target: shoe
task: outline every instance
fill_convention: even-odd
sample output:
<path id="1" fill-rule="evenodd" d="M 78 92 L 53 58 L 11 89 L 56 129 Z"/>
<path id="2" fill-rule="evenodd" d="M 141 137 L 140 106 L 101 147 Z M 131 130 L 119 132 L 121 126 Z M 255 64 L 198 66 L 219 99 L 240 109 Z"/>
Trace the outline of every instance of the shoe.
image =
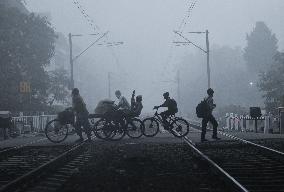
<path id="1" fill-rule="evenodd" d="M 88 143 L 92 141 L 91 137 L 88 137 L 87 141 Z"/>
<path id="2" fill-rule="evenodd" d="M 82 138 L 80 138 L 76 140 L 75 143 L 80 143 L 84 141 L 84 139 Z"/>
<path id="3" fill-rule="evenodd" d="M 209 140 L 206 139 L 201 139 L 201 142 L 205 142 Z"/>
<path id="4" fill-rule="evenodd" d="M 219 140 L 221 140 L 221 138 L 219 138 L 216 136 L 212 136 L 212 139 Z"/>

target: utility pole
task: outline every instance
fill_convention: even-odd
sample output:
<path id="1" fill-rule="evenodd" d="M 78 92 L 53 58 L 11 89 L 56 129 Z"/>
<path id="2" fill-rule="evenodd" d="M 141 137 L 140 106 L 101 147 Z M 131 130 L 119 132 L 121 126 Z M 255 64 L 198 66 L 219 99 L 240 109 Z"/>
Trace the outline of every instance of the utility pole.
<path id="1" fill-rule="evenodd" d="M 189 32 L 187 33 L 204 34 L 205 32 L 206 36 L 206 50 L 205 50 L 196 44 L 194 43 L 184 36 L 179 31 L 175 31 L 173 32 L 177 34 L 181 37 L 187 41 L 184 42 L 176 41 L 172 43 L 181 44 L 191 44 L 202 51 L 206 54 L 207 68 L 207 74 L 208 86 L 208 90 L 211 86 L 211 80 L 210 63 L 210 56 L 209 39 L 209 31 L 207 30 L 204 32 Z"/>
<path id="2" fill-rule="evenodd" d="M 207 62 L 207 68 L 208 84 L 208 90 L 211 86 L 211 74 L 209 60 L 210 51 L 209 46 L 209 32 L 210 31 L 206 30 L 206 46 Z"/>
<path id="3" fill-rule="evenodd" d="M 111 74 L 112 73 L 108 72 L 108 98 L 111 99 Z"/>
<path id="4" fill-rule="evenodd" d="M 181 105 L 181 101 L 180 88 L 180 72 L 178 69 L 177 74 L 177 90 L 178 104 Z M 179 112 L 180 113 L 181 113 L 180 109 Z"/>
<path id="5" fill-rule="evenodd" d="M 73 34 L 69 33 L 69 38 L 70 54 L 70 73 L 71 77 L 70 86 L 71 91 L 74 87 L 74 83 L 73 70 L 73 50 L 72 46 L 73 48 L 72 41 L 72 35 Z"/>
<path id="6" fill-rule="evenodd" d="M 70 55 L 70 85 L 70 89 L 73 89 L 74 87 L 74 61 L 77 59 L 93 46 L 101 39 L 106 36 L 109 32 L 108 31 L 104 33 L 99 37 L 85 49 L 79 54 L 77 56 L 73 57 L 73 52 L 72 37 L 77 36 L 75 37 L 80 37 L 85 35 L 79 34 L 76 35 L 69 33 L 69 37 Z M 112 42 L 107 42 L 107 46 L 118 45 L 123 44 L 123 42 L 116 42 L 110 43 Z M 95 34 L 87 34 L 91 36 L 98 35 L 100 35 L 97 33 Z"/>

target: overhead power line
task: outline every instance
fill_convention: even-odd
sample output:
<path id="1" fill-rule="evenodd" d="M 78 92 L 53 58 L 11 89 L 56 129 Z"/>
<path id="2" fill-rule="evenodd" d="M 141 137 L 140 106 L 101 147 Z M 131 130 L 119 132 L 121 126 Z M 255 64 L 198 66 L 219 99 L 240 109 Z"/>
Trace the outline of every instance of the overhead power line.
<path id="1" fill-rule="evenodd" d="M 100 27 L 96 24 L 93 18 L 88 14 L 86 10 L 82 5 L 79 0 L 73 0 L 73 3 L 77 8 L 88 23 L 93 29 L 96 32 L 101 33 Z M 111 54 L 114 59 L 115 63 L 117 64 L 118 68 L 121 68 L 121 66 L 118 58 L 114 51 L 113 46 L 118 45 L 124 44 L 120 42 L 118 43 L 113 43 L 112 46 L 108 45 L 109 38 L 108 34 L 103 37 L 107 40 L 102 41 L 106 44 L 106 46 L 110 51 Z"/>
<path id="2" fill-rule="evenodd" d="M 80 3 L 78 0 L 73 0 L 73 3 L 78 9 L 82 15 L 86 20 L 90 26 L 95 30 L 93 31 L 97 31 L 97 30 L 99 31 L 100 29 L 95 23 L 93 19 L 88 15 L 86 10 L 84 8 Z"/>
<path id="3" fill-rule="evenodd" d="M 179 26 L 177 31 L 178 31 L 182 34 L 184 29 L 186 26 L 190 21 L 190 19 L 189 19 L 193 10 L 196 6 L 196 5 L 198 2 L 198 0 L 192 0 L 194 1 L 190 1 L 189 6 L 186 13 L 181 22 Z M 166 73 L 166 68 L 169 64 L 171 61 L 173 57 L 173 46 L 174 46 L 172 43 L 169 51 L 169 54 L 165 63 L 165 71 Z"/>
<path id="4" fill-rule="evenodd" d="M 198 0 L 193 0 L 188 8 L 187 12 L 182 21 L 178 29 L 178 32 L 179 30 L 182 34 L 183 32 L 183 31 L 186 26 L 189 21 L 190 23 L 190 18 L 192 11 L 195 7 L 197 3 Z"/>

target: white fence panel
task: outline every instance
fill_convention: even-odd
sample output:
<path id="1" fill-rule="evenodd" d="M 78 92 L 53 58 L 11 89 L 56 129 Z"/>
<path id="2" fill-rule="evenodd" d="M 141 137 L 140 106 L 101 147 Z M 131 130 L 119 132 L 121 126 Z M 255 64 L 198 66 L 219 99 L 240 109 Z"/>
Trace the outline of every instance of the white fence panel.
<path id="1" fill-rule="evenodd" d="M 48 122 L 56 118 L 58 116 L 54 115 L 42 115 L 40 116 L 27 116 L 13 117 L 12 120 L 13 124 L 15 129 L 19 130 L 20 133 L 33 132 L 43 132 L 45 127 Z"/>

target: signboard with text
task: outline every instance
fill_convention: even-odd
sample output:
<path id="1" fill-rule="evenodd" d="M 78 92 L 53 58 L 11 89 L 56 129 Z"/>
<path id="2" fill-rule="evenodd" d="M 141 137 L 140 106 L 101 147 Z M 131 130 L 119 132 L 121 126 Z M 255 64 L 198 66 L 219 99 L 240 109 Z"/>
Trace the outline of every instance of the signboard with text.
<path id="1" fill-rule="evenodd" d="M 26 81 L 22 81 L 21 83 L 20 81 L 19 89 L 20 93 L 30 93 L 31 92 L 31 88 L 30 83 Z"/>

